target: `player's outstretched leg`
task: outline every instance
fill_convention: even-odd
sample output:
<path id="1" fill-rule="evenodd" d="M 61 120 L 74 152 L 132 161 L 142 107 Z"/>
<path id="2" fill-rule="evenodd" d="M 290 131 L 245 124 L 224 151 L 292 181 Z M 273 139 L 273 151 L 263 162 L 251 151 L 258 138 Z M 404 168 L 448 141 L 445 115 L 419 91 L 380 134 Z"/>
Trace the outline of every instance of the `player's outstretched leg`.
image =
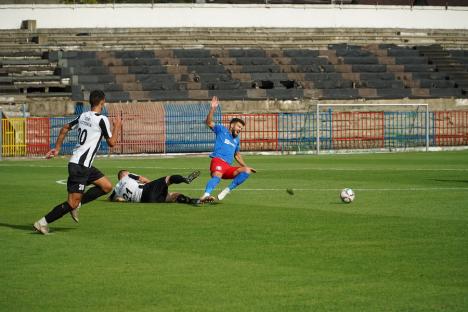
<path id="1" fill-rule="evenodd" d="M 191 198 L 183 194 L 177 193 L 170 193 L 167 201 L 172 202 L 187 204 L 196 205 L 203 204 L 205 203 L 214 201 L 214 197 L 210 196 L 204 200 L 203 200 L 196 198 Z"/>
<path id="2" fill-rule="evenodd" d="M 189 184 L 190 183 L 196 178 L 200 175 L 200 171 L 195 171 L 185 177 L 185 176 L 180 175 L 172 175 L 167 179 L 166 180 L 168 184 L 176 184 L 185 183 Z"/>
<path id="3" fill-rule="evenodd" d="M 79 204 L 77 208 L 70 210 L 70 214 L 73 220 L 77 223 L 79 222 L 79 210 L 81 206 L 89 202 L 93 201 L 102 196 L 112 191 L 112 184 L 107 177 L 104 176 L 92 182 L 95 186 L 87 190 L 83 195 Z"/>
<path id="4" fill-rule="evenodd" d="M 94 200 L 110 192 L 109 191 L 108 189 L 104 190 L 100 187 L 99 186 L 95 186 L 86 191 L 86 193 L 84 193 L 82 198 L 81 200 L 81 204 L 85 204 Z"/>
<path id="5" fill-rule="evenodd" d="M 36 231 L 40 233 L 45 235 L 49 233 L 49 229 L 48 224 L 53 222 L 60 218 L 64 215 L 70 212 L 72 209 L 68 202 L 63 202 L 55 207 L 45 216 L 39 220 L 35 222 L 33 226 Z"/>
<path id="6" fill-rule="evenodd" d="M 225 188 L 222 192 L 218 194 L 218 200 L 222 200 L 234 189 L 239 185 L 246 181 L 249 178 L 250 174 L 246 172 L 241 172 L 235 177 L 229 186 Z"/>
<path id="7" fill-rule="evenodd" d="M 189 184 L 195 179 L 200 176 L 200 172 L 201 173 L 199 170 L 195 170 L 197 171 L 194 171 L 186 177 L 185 178 L 185 183 Z"/>
<path id="8" fill-rule="evenodd" d="M 203 200 L 210 197 L 212 192 L 216 186 L 220 183 L 221 179 L 220 177 L 214 176 L 207 182 L 205 189 L 205 192 L 201 199 L 202 200 Z"/>
<path id="9" fill-rule="evenodd" d="M 81 201 L 77 208 L 71 210 L 70 213 L 71 216 L 73 220 L 77 223 L 79 223 L 79 210 L 82 204 Z"/>

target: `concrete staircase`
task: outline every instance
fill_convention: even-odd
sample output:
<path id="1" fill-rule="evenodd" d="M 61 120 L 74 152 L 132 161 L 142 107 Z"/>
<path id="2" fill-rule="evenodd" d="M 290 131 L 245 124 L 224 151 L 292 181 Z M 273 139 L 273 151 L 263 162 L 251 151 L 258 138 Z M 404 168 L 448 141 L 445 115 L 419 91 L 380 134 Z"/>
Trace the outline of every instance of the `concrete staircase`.
<path id="1" fill-rule="evenodd" d="M 89 51 L 112 50 L 141 50 L 179 48 L 234 48 L 238 47 L 247 48 L 323 48 L 330 44 L 344 43 L 357 45 L 380 44 L 393 44 L 405 46 L 438 44 L 445 49 L 468 49 L 468 32 L 459 30 L 377 29 L 355 28 L 350 29 L 334 28 L 316 28 L 312 29 L 294 28 L 188 28 L 178 29 L 170 28 L 88 29 L 38 29 L 34 31 L 24 30 L 0 30 L 0 49 L 13 52 L 24 51 L 74 50 Z"/>

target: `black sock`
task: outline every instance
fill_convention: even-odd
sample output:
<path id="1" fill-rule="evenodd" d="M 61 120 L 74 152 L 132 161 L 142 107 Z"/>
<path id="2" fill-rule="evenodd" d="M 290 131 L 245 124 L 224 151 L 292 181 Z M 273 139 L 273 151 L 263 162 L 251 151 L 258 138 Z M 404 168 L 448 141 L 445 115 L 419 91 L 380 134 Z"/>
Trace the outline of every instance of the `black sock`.
<path id="1" fill-rule="evenodd" d="M 69 202 L 63 202 L 52 209 L 45 217 L 47 223 L 51 223 L 55 221 L 72 210 L 71 206 L 67 203 Z"/>
<path id="2" fill-rule="evenodd" d="M 182 194 L 179 194 L 176 199 L 176 202 L 179 203 L 191 204 L 193 203 L 193 199 Z"/>
<path id="3" fill-rule="evenodd" d="M 187 183 L 186 178 L 180 175 L 173 175 L 169 177 L 169 182 L 170 184 L 174 184 Z"/>
<path id="4" fill-rule="evenodd" d="M 95 186 L 87 191 L 83 196 L 81 200 L 81 204 L 85 204 L 96 199 L 101 196 L 105 195 L 106 193 L 99 187 Z"/>

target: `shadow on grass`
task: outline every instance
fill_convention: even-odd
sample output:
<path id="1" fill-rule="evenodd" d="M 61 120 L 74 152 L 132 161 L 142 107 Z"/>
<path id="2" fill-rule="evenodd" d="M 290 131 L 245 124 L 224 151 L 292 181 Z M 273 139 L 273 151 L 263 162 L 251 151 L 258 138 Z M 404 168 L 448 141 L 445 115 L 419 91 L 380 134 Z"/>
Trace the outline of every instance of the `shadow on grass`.
<path id="1" fill-rule="evenodd" d="M 198 206 L 213 206 L 222 205 L 222 203 L 218 201 L 214 201 L 216 202 L 211 202 L 200 205 Z"/>
<path id="2" fill-rule="evenodd" d="M 19 224 L 15 224 L 1 223 L 0 221 L 0 227 L 4 227 L 22 231 L 29 232 L 30 234 L 34 234 L 38 233 L 34 230 L 32 223 L 30 224 L 23 225 Z M 64 227 L 60 228 L 55 228 L 51 229 L 51 233 L 56 232 L 66 232 L 72 230 L 76 229 L 75 228 L 71 228 Z"/>

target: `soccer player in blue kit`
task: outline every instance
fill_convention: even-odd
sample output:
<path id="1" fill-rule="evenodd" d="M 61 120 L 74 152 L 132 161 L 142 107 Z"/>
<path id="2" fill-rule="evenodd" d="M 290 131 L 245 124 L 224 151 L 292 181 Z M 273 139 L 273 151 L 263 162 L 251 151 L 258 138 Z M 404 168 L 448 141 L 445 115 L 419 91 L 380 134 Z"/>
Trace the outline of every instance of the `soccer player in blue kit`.
<path id="1" fill-rule="evenodd" d="M 230 192 L 249 178 L 250 174 L 257 172 L 254 168 L 247 166 L 240 153 L 240 140 L 239 135 L 246 123 L 242 119 L 236 118 L 231 119 L 230 123 L 228 128 L 220 124 L 215 124 L 213 120 L 214 113 L 219 104 L 218 99 L 215 95 L 211 102 L 211 108 L 206 118 L 205 122 L 210 129 L 215 133 L 216 137 L 214 151 L 209 155 L 212 158 L 210 167 L 211 179 L 207 182 L 204 193 L 201 200 L 206 201 L 210 198 L 214 200 L 211 193 L 222 179 L 234 179 L 217 197 L 221 202 Z M 234 158 L 240 166 L 231 166 Z"/>

